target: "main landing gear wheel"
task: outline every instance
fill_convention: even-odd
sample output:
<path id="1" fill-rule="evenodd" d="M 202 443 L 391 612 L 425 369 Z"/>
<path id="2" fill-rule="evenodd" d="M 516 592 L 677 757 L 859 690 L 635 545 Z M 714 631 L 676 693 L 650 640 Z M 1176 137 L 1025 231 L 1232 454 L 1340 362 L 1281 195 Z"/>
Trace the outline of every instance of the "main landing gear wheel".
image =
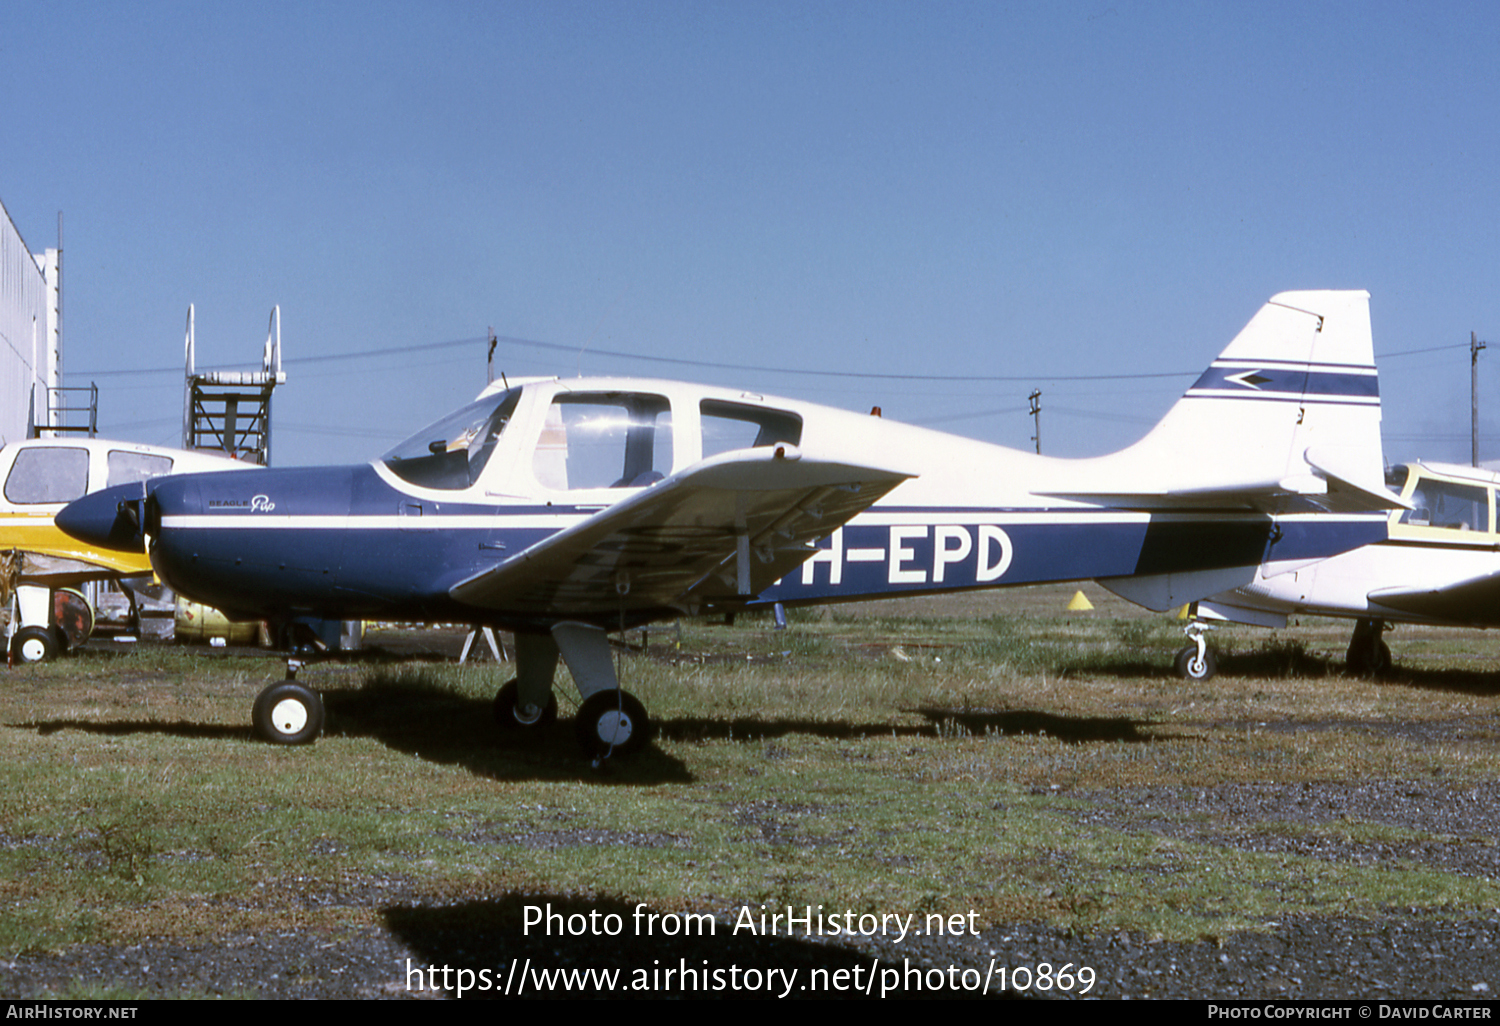
<path id="1" fill-rule="evenodd" d="M 1184 679 L 1201 682 L 1211 679 L 1217 672 L 1216 660 L 1211 650 L 1205 648 L 1200 658 L 1198 646 L 1194 644 L 1183 648 L 1178 654 L 1175 661 L 1175 672 Z"/>
<path id="2" fill-rule="evenodd" d="M 12 641 L 12 651 L 16 660 L 21 663 L 32 664 L 48 661 L 56 656 L 60 650 L 57 637 L 50 628 L 38 626 L 28 626 L 17 631 Z"/>
<path id="3" fill-rule="evenodd" d="M 591 757 L 613 754 L 626 755 L 639 751 L 650 739 L 652 726 L 643 706 L 634 696 L 622 690 L 609 689 L 596 693 L 584 701 L 577 713 L 575 725 L 578 740 L 587 755 Z"/>
<path id="4" fill-rule="evenodd" d="M 266 740 L 276 744 L 293 745 L 310 743 L 320 734 L 324 724 L 324 708 L 321 698 L 316 692 L 292 681 L 281 681 L 269 686 L 262 691 L 255 702 L 252 719 L 257 733 Z"/>
<path id="5" fill-rule="evenodd" d="M 496 723 L 503 730 L 533 730 L 547 727 L 556 721 L 558 708 L 556 695 L 549 695 L 547 704 L 541 708 L 523 709 L 519 704 L 519 688 L 517 680 L 512 680 L 500 688 L 495 698 L 493 708 Z"/>
<path id="6" fill-rule="evenodd" d="M 1390 649 L 1380 636 L 1386 626 L 1378 621 L 1371 623 L 1362 620 L 1358 622 L 1346 654 L 1346 669 L 1349 673 L 1359 675 L 1380 676 L 1389 672 L 1393 664 Z"/>

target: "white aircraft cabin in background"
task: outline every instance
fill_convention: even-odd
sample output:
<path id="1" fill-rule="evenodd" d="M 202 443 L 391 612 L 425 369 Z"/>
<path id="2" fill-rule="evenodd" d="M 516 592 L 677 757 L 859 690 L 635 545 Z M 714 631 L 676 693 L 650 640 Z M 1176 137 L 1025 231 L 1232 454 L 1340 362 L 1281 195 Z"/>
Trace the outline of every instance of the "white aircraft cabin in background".
<path id="1" fill-rule="evenodd" d="M 1142 603 L 1164 609 L 1250 583 L 1262 564 L 1306 563 L 1386 537 L 1385 511 L 1398 504 L 1383 486 L 1379 404 L 1365 292 L 1294 292 L 1272 298 L 1146 438 L 1113 456 L 1074 460 L 1045 457 L 804 402 L 672 382 L 626 379 L 503 381 L 370 464 L 166 478 L 81 499 L 58 518 L 65 531 L 98 544 L 149 543 L 152 566 L 175 591 L 242 619 L 390 619 L 481 624 L 516 632 L 517 676 L 496 695 L 496 718 L 508 729 L 534 728 L 556 717 L 553 678 L 561 656 L 583 700 L 574 727 L 590 754 L 632 750 L 647 741 L 652 727 L 641 703 L 620 689 L 606 633 L 684 615 L 1094 578 Z M 263 690 L 253 715 L 261 734 L 285 744 L 312 740 L 323 724 L 320 696 L 291 679 Z"/>
<path id="2" fill-rule="evenodd" d="M 0 602 L 15 601 L 9 626 L 11 658 L 24 663 L 42 662 L 86 639 L 93 626 L 93 610 L 75 589 L 79 584 L 108 579 L 121 580 L 153 574 L 149 562 L 141 552 L 122 552 L 110 546 L 83 544 L 59 530 L 53 518 L 70 502 L 92 492 L 171 473 L 241 470 L 250 466 L 217 454 L 194 452 L 104 439 L 67 437 L 29 440 L 0 446 L 0 581 Z"/>
<path id="3" fill-rule="evenodd" d="M 1224 620 L 1277 628 L 1286 626 L 1289 616 L 1303 614 L 1352 618 L 1357 620 L 1345 664 L 1354 673 L 1380 673 L 1390 668 L 1391 654 L 1381 635 L 1390 623 L 1484 628 L 1500 626 L 1500 535 L 1496 531 L 1495 495 L 1500 476 L 1485 470 L 1447 464 L 1419 462 L 1395 467 L 1387 477 L 1388 486 L 1410 507 L 1389 514 L 1389 538 L 1307 566 L 1291 567 L 1262 566 L 1252 583 L 1197 603 L 1196 614 L 1205 621 Z M 1212 655 L 1202 671 L 1191 675 L 1201 679 L 1213 675 Z"/>

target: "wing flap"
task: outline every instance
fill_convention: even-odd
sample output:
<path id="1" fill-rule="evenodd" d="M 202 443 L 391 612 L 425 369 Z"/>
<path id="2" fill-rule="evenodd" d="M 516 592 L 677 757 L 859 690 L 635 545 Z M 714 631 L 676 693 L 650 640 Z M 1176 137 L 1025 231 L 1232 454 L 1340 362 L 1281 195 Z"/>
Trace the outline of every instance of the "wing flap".
<path id="1" fill-rule="evenodd" d="M 883 497 L 909 476 L 897 470 L 808 457 L 789 446 L 728 452 L 694 465 L 454 586 L 449 594 L 467 604 L 521 615 L 562 614 L 574 616 L 634 609 L 742 601 L 754 596 L 812 555 L 814 543 Z"/>

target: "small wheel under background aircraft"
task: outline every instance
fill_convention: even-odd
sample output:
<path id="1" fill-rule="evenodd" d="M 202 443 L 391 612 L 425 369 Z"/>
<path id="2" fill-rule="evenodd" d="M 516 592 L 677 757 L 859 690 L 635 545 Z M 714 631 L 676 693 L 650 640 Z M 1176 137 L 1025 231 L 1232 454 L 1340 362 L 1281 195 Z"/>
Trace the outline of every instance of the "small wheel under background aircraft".
<path id="1" fill-rule="evenodd" d="M 289 745 L 310 743 L 320 734 L 324 724 L 324 708 L 320 696 L 315 692 L 293 681 L 281 681 L 264 688 L 255 702 L 252 717 L 256 731 L 262 738 L 273 743 Z"/>
<path id="2" fill-rule="evenodd" d="M 1357 646 L 1352 643 L 1347 653 L 1345 664 L 1347 670 L 1350 674 L 1379 676 L 1391 671 L 1393 660 L 1389 647 L 1382 639 L 1370 645 Z"/>
<path id="3" fill-rule="evenodd" d="M 550 694 L 546 706 L 529 716 L 523 713 L 519 706 L 519 683 L 514 679 L 501 687 L 495 698 L 493 708 L 496 723 L 503 730 L 533 730 L 549 726 L 556 721 L 558 708 L 556 696 Z"/>
<path id="4" fill-rule="evenodd" d="M 17 631 L 12 640 L 12 651 L 16 660 L 21 663 L 34 664 L 47 661 L 55 657 L 61 649 L 57 636 L 50 627 L 28 626 Z"/>
<path id="5" fill-rule="evenodd" d="M 1393 664 L 1390 649 L 1381 636 L 1388 626 L 1381 620 L 1359 619 L 1356 624 L 1346 655 L 1345 666 L 1349 674 L 1379 676 L 1390 671 Z"/>
<path id="6" fill-rule="evenodd" d="M 613 754 L 626 755 L 636 752 L 646 745 L 651 736 L 652 726 L 643 705 L 630 693 L 615 688 L 594 693 L 579 708 L 575 721 L 575 728 L 578 740 L 587 755 L 591 757 Z"/>
<path id="7" fill-rule="evenodd" d="M 1186 647 L 1179 652 L 1175 661 L 1175 670 L 1177 675 L 1185 679 L 1199 682 L 1211 679 L 1217 672 L 1216 658 L 1211 650 L 1205 648 L 1200 659 L 1197 646 L 1195 643 Z"/>

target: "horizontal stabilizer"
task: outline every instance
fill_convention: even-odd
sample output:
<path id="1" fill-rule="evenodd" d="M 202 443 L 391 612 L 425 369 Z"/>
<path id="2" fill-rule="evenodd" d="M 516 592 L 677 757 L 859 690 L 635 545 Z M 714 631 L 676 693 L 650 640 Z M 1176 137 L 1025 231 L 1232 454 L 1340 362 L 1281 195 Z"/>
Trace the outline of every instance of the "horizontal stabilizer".
<path id="1" fill-rule="evenodd" d="M 1410 504 L 1396 495 L 1381 482 L 1367 480 L 1355 469 L 1342 467 L 1331 455 L 1311 448 L 1305 454 L 1305 458 L 1316 474 L 1327 482 L 1328 508 L 1329 512 L 1370 512 L 1412 508 Z"/>
<path id="2" fill-rule="evenodd" d="M 581 615 L 747 601 L 814 554 L 814 543 L 850 520 L 911 476 L 900 471 L 811 457 L 790 446 L 737 450 L 700 462 L 536 544 L 500 564 L 454 586 L 449 593 L 462 603 L 517 615 Z"/>
<path id="3" fill-rule="evenodd" d="M 1356 513 L 1387 509 L 1406 508 L 1400 500 L 1386 490 L 1373 491 L 1348 482 L 1309 475 L 1303 478 L 1255 483 L 1241 482 L 1169 489 L 1159 492 L 1064 492 L 1040 491 L 1035 494 L 1115 508 L 1145 511 L 1198 510 L 1246 510 L 1272 515 L 1299 513 Z"/>
<path id="4" fill-rule="evenodd" d="M 1338 468 L 1334 460 L 1310 449 L 1304 456 L 1307 473 L 1259 482 L 1240 481 L 1165 488 L 1160 492 L 1099 491 L 1041 492 L 1037 494 L 1113 507 L 1153 511 L 1175 509 L 1246 509 L 1268 514 L 1316 512 L 1347 514 L 1411 508 L 1408 504 L 1380 483 L 1361 479 L 1363 475 Z"/>

